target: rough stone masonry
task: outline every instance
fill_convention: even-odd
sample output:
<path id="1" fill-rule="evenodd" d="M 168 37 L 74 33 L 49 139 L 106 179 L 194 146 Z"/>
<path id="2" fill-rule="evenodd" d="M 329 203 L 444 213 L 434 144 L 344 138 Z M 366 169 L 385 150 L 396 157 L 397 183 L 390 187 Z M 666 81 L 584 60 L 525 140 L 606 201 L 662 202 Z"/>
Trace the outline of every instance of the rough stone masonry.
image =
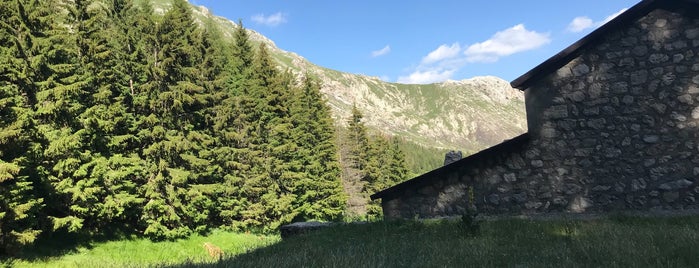
<path id="1" fill-rule="evenodd" d="M 525 91 L 529 132 L 483 152 L 378 193 L 374 198 L 381 198 L 386 218 L 440 217 L 463 214 L 468 206 L 467 189 L 473 186 L 476 206 L 482 214 L 530 214 L 552 212 L 588 212 L 668 210 L 698 209 L 699 201 L 699 78 L 699 13 L 696 2 L 676 0 L 654 5 L 618 26 L 610 26 L 605 34 L 587 44 L 563 65 L 527 81 Z"/>

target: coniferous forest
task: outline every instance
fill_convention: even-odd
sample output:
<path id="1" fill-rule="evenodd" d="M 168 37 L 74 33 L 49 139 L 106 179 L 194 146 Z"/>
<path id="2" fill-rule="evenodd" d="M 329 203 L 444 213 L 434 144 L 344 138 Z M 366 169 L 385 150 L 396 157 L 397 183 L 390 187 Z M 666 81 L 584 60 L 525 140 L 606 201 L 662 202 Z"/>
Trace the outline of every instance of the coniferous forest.
<path id="1" fill-rule="evenodd" d="M 404 156 L 393 139 L 369 135 L 356 108 L 346 128 L 337 128 L 320 92 L 320 83 L 308 75 L 302 77 L 278 68 L 267 47 L 251 41 L 241 22 L 232 41 L 227 41 L 206 22 L 195 21 L 187 0 L 176 0 L 164 14 L 157 14 L 149 4 L 135 4 L 130 0 L 7 0 L 0 3 L 0 255 L 31 244 L 40 236 L 58 232 L 96 234 L 117 230 L 158 240 L 179 238 L 216 228 L 244 231 L 269 232 L 283 224 L 298 220 L 338 221 L 347 217 L 347 194 L 343 187 L 343 172 L 363 182 L 360 196 L 366 198 L 369 194 L 403 180 L 408 176 Z M 368 203 L 365 213 L 378 217 L 381 211 L 377 203 Z M 348 168 L 341 163 L 340 151 L 343 146 L 348 148 Z M 341 140 L 336 129 L 346 129 Z"/>

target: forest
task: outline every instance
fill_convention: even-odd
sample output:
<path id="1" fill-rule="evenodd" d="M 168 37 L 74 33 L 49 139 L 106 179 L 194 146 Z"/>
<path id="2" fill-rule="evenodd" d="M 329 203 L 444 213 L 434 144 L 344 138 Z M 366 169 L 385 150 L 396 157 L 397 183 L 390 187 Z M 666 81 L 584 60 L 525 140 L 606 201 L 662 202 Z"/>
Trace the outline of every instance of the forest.
<path id="1" fill-rule="evenodd" d="M 223 38 L 208 21 L 195 20 L 187 0 L 175 0 L 169 10 L 160 15 L 146 2 L 137 4 L 130 0 L 10 0 L 0 2 L 0 199 L 0 254 L 9 254 L 36 241 L 39 237 L 59 232 L 91 235 L 117 231 L 158 240 L 176 239 L 218 228 L 237 231 L 274 232 L 282 224 L 302 220 L 342 221 L 352 217 L 367 219 L 380 217 L 381 210 L 377 202 L 369 202 L 360 216 L 347 210 L 348 195 L 342 181 L 359 181 L 359 196 L 366 199 L 369 194 L 409 178 L 405 157 L 396 139 L 370 134 L 363 122 L 361 112 L 355 109 L 343 128 L 334 123 L 320 91 L 321 84 L 310 75 L 278 69 L 265 44 L 253 42 L 240 21 L 231 42 Z"/>

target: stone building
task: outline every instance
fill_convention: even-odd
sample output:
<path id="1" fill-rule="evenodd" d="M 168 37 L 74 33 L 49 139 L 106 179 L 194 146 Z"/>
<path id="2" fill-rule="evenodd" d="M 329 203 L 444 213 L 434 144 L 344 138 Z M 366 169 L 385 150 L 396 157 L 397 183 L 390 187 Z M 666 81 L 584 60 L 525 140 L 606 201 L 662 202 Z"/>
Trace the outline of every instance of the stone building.
<path id="1" fill-rule="evenodd" d="M 551 212 L 601 212 L 639 210 L 678 210 L 699 208 L 699 58 L 699 0 L 644 0 L 548 60 L 511 82 L 512 86 L 524 91 L 528 124 L 527 133 L 438 169 L 374 194 L 372 199 L 381 199 L 386 218 L 438 217 L 463 214 L 471 199 L 482 214 L 527 214 Z M 475 197 L 467 197 L 471 186 Z"/>

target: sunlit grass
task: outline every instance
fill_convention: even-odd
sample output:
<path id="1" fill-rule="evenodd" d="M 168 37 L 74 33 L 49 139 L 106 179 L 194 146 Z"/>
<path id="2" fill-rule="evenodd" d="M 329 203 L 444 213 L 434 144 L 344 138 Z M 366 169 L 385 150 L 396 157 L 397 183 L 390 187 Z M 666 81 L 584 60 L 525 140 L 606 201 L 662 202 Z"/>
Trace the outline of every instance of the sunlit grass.
<path id="1" fill-rule="evenodd" d="M 257 248 L 270 245 L 279 242 L 280 238 L 276 236 L 265 236 L 250 234 L 244 234 L 220 231 L 215 231 L 205 236 L 195 235 L 188 238 L 174 241 L 155 242 L 141 238 L 113 241 L 91 243 L 78 246 L 64 255 L 51 257 L 32 256 L 31 252 L 27 253 L 31 258 L 19 259 L 5 262 L 5 264 L 15 267 L 134 267 L 172 265 L 186 263 L 211 263 L 217 260 L 210 257 L 202 245 L 207 241 L 221 248 L 228 257 L 247 252 Z"/>

